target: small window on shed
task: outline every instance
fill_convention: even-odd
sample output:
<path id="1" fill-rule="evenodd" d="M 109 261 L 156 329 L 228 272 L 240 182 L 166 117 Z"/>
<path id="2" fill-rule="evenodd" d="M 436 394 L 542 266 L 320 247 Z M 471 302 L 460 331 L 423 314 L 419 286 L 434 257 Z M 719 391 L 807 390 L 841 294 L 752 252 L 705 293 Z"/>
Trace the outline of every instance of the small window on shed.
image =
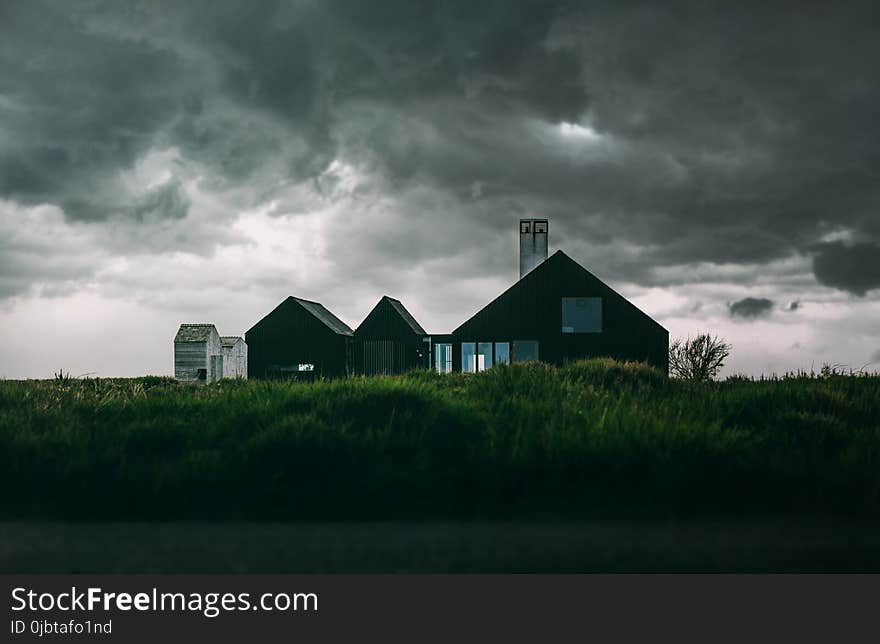
<path id="1" fill-rule="evenodd" d="M 602 299 L 597 297 L 562 297 L 562 333 L 598 333 L 602 331 Z"/>
<path id="2" fill-rule="evenodd" d="M 205 368 L 199 368 L 196 375 L 198 380 L 206 380 L 207 378 L 207 369 Z"/>

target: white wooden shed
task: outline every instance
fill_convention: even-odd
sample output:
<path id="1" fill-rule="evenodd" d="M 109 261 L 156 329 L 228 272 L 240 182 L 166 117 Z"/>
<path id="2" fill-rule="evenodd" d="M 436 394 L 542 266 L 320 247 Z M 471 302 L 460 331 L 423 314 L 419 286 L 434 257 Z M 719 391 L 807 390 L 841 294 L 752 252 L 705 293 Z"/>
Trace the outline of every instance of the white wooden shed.
<path id="1" fill-rule="evenodd" d="M 236 336 L 221 336 L 222 351 L 223 357 L 223 372 L 225 378 L 247 378 L 247 345 L 242 337 Z"/>
<path id="2" fill-rule="evenodd" d="M 214 382 L 223 377 L 223 352 L 220 336 L 213 324 L 182 324 L 179 329 L 174 339 L 174 374 L 176 379 L 187 382 L 204 383 Z"/>

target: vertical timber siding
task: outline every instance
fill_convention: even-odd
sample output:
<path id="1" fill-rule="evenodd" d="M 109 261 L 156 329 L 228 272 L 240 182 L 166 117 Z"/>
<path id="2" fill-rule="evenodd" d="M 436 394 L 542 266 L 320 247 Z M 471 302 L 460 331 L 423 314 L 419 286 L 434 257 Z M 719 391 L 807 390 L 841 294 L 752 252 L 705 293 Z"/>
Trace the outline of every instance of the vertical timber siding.
<path id="1" fill-rule="evenodd" d="M 208 382 L 214 382 L 223 377 L 222 354 L 222 346 L 219 335 L 215 329 L 212 329 L 207 345 L 208 349 L 209 370 L 208 375 Z"/>
<path id="2" fill-rule="evenodd" d="M 424 353 L 427 345 L 422 341 L 426 336 L 424 331 L 399 301 L 384 295 L 354 332 L 355 344 L 354 369 L 364 375 L 385 374 L 400 374 L 412 369 L 427 367 L 429 364 Z"/>
<path id="3" fill-rule="evenodd" d="M 409 363 L 406 344 L 400 341 L 388 340 L 368 340 L 361 343 L 362 357 L 362 373 L 366 375 L 387 374 L 398 374 L 406 371 Z"/>
<path id="4" fill-rule="evenodd" d="M 245 338 L 248 353 L 247 370 L 248 378 L 299 377 L 333 377 L 347 375 L 350 367 L 351 333 L 337 333 L 300 304 L 296 298 L 289 297 L 247 331 Z M 298 366 L 302 364 L 313 365 L 314 370 L 310 372 L 298 372 Z"/>
<path id="5" fill-rule="evenodd" d="M 456 369 L 460 369 L 460 342 L 513 342 L 517 340 L 535 340 L 539 342 L 540 361 L 560 364 L 574 359 L 605 356 L 624 361 L 644 361 L 668 373 L 668 331 L 607 285 L 562 252 L 558 251 L 538 266 L 454 331 L 454 357 L 458 362 Z M 597 333 L 562 333 L 562 297 L 599 297 L 602 301 L 602 331 Z"/>
<path id="6" fill-rule="evenodd" d="M 224 378 L 247 378 L 247 346 L 243 339 L 238 338 L 232 346 L 223 346 L 224 370 Z"/>

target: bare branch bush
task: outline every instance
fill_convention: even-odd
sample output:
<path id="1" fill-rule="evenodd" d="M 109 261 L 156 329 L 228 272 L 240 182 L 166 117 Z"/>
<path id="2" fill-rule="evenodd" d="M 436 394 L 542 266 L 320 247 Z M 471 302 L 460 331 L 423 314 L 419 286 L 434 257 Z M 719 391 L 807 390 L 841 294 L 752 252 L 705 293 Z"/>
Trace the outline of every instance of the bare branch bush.
<path id="1" fill-rule="evenodd" d="M 691 338 L 675 340 L 669 348 L 669 363 L 670 375 L 678 378 L 699 381 L 707 381 L 713 379 L 723 366 L 723 362 L 730 354 L 732 346 L 717 336 L 712 336 L 706 332 Z"/>

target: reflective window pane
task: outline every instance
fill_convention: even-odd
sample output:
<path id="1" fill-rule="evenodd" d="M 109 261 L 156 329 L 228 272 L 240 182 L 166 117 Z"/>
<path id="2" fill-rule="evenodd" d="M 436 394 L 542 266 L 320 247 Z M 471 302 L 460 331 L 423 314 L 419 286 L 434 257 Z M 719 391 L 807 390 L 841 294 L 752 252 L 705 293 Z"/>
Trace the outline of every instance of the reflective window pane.
<path id="1" fill-rule="evenodd" d="M 479 371 L 482 371 L 491 368 L 493 363 L 492 356 L 492 343 L 486 343 L 482 342 L 478 344 L 478 353 L 477 366 Z"/>
<path id="2" fill-rule="evenodd" d="M 562 297 L 562 333 L 597 333 L 602 331 L 602 299 L 597 297 Z"/>
<path id="3" fill-rule="evenodd" d="M 452 370 L 452 345 L 447 343 L 435 344 L 435 368 L 438 373 L 450 373 Z"/>
<path id="4" fill-rule="evenodd" d="M 474 342 L 461 342 L 462 368 L 462 372 L 473 373 L 476 371 L 476 346 Z"/>
<path id="5" fill-rule="evenodd" d="M 535 361 L 539 360 L 539 347 L 537 341 L 525 340 L 516 340 L 513 344 L 513 358 L 515 362 Z"/>
<path id="6" fill-rule="evenodd" d="M 495 364 L 510 364 L 510 346 L 508 342 L 495 342 Z"/>

